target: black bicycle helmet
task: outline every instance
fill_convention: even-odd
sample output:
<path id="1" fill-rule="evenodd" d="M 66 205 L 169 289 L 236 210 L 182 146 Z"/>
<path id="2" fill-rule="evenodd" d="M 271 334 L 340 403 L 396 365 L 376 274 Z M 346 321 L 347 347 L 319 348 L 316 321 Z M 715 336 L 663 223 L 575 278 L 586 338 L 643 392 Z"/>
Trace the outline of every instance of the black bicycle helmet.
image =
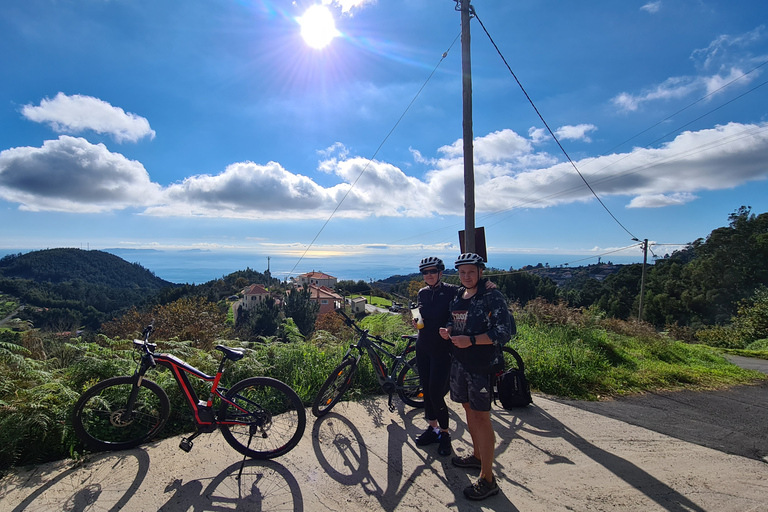
<path id="1" fill-rule="evenodd" d="M 462 265 L 470 264 L 475 265 L 482 269 L 485 268 L 485 263 L 482 257 L 475 253 L 463 253 L 456 259 L 455 264 L 455 269 Z"/>
<path id="2" fill-rule="evenodd" d="M 445 271 L 445 266 L 443 262 L 440 258 L 434 257 L 427 257 L 422 259 L 419 265 L 419 270 L 422 271 L 428 268 L 435 267 L 440 271 Z"/>

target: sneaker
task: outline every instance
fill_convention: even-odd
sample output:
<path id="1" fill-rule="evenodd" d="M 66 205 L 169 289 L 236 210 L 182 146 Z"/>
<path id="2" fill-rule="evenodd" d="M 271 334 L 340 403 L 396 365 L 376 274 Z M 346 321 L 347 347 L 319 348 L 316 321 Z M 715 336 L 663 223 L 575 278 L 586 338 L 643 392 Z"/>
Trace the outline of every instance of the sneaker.
<path id="1" fill-rule="evenodd" d="M 500 489 L 494 477 L 492 482 L 488 482 L 486 479 L 481 477 L 476 483 L 464 489 L 464 494 L 468 499 L 477 500 L 482 500 L 498 493 Z"/>
<path id="2" fill-rule="evenodd" d="M 468 456 L 462 457 L 456 456 L 452 458 L 452 462 L 455 466 L 465 468 L 470 468 L 481 469 L 481 463 L 480 459 L 473 454 Z"/>
<path id="3" fill-rule="evenodd" d="M 416 446 L 422 446 L 428 445 L 438 441 L 440 436 L 431 426 L 428 426 L 426 430 L 422 434 L 416 438 Z"/>
<path id="4" fill-rule="evenodd" d="M 448 432 L 442 431 L 439 436 L 439 441 L 438 454 L 442 456 L 446 456 L 452 454 L 451 443 L 451 438 Z"/>

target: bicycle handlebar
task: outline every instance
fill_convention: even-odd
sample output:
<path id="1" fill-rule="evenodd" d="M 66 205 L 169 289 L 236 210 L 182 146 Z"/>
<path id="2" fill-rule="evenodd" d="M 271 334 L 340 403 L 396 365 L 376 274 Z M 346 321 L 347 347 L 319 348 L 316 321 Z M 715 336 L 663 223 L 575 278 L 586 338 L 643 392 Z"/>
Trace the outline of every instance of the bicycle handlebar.
<path id="1" fill-rule="evenodd" d="M 396 344 L 375 335 L 370 335 L 368 330 L 361 329 L 342 309 L 336 309 L 335 311 L 341 315 L 345 319 L 345 323 L 359 332 L 361 336 L 364 336 L 372 338 L 384 344 L 391 346 L 396 346 Z"/>

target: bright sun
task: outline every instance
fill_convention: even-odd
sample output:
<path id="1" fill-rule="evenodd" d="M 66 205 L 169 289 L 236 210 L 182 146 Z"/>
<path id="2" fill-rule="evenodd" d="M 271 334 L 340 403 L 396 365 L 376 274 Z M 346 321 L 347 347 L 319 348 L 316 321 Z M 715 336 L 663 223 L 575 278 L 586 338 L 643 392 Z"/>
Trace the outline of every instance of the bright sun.
<path id="1" fill-rule="evenodd" d="M 334 20 L 330 11 L 327 7 L 319 5 L 313 5 L 305 11 L 304 15 L 297 19 L 301 27 L 301 34 L 307 44 L 312 47 L 318 49 L 322 48 L 329 44 L 333 38 L 340 35 L 335 26 Z"/>

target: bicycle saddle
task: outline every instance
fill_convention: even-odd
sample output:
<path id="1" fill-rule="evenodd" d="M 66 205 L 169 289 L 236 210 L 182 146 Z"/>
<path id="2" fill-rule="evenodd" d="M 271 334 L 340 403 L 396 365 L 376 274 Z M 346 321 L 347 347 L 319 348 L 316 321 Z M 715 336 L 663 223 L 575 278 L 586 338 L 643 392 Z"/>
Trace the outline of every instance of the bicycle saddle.
<path id="1" fill-rule="evenodd" d="M 214 348 L 221 351 L 225 356 L 233 361 L 238 361 L 244 357 L 244 353 L 242 349 L 236 349 L 230 348 L 222 345 L 218 345 Z"/>

